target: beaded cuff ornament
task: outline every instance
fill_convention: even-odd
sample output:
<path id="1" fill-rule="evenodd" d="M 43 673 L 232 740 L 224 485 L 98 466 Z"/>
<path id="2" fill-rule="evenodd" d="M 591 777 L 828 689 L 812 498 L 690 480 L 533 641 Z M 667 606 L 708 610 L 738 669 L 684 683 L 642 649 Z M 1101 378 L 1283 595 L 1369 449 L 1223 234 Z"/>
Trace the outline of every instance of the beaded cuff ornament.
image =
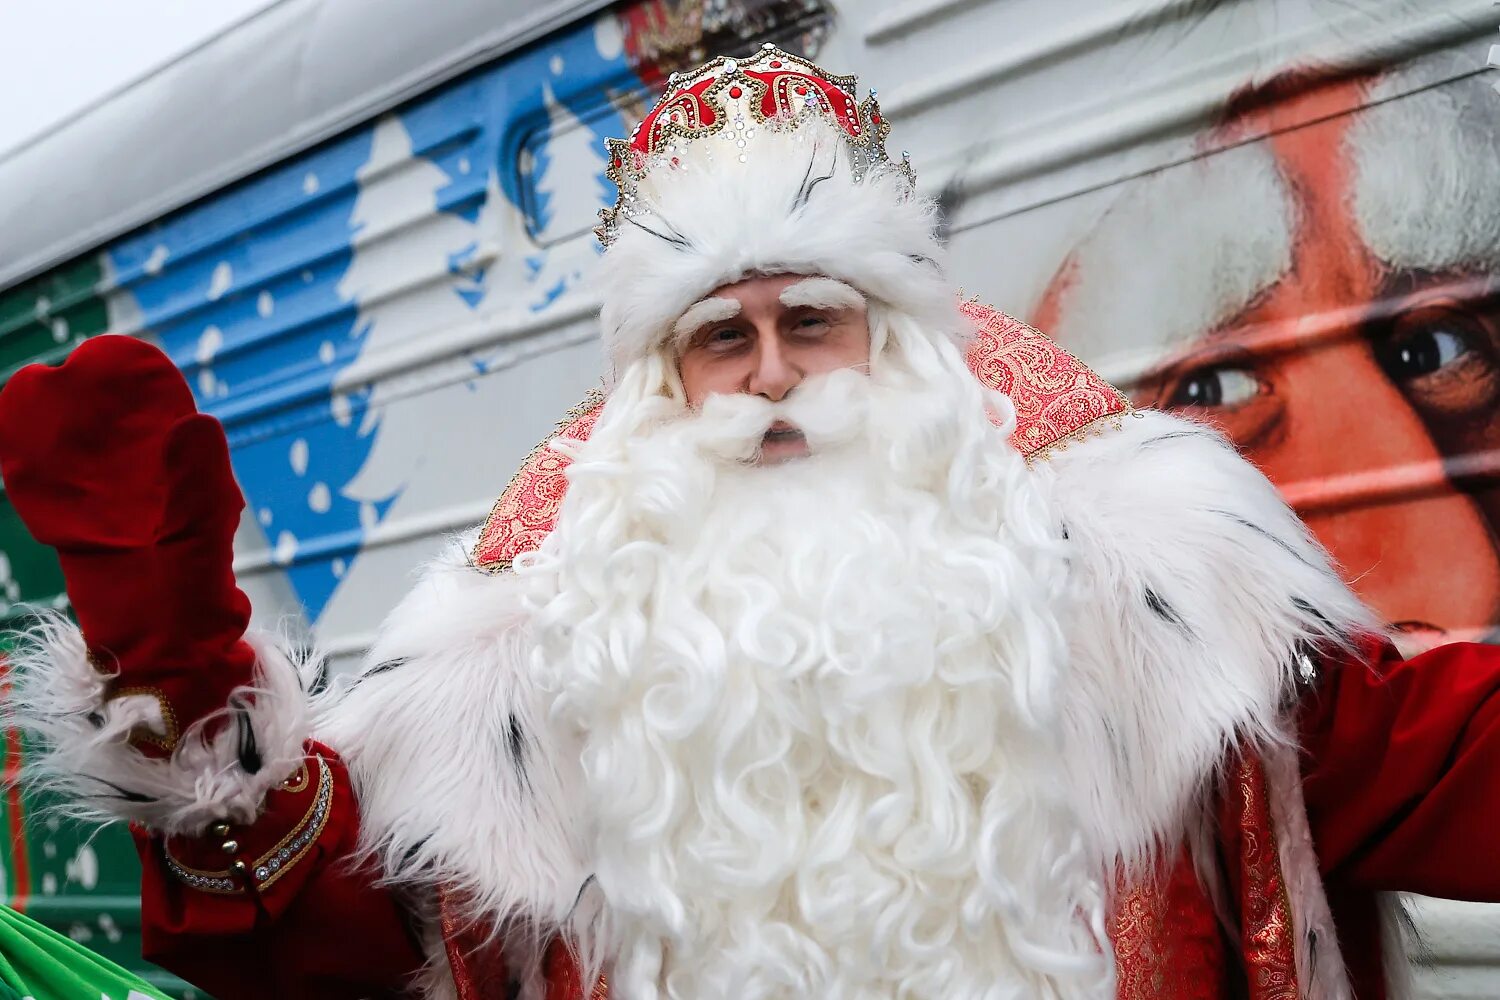
<path id="1" fill-rule="evenodd" d="M 684 144 L 712 137 L 724 142 L 724 154 L 747 160 L 746 150 L 758 130 L 792 131 L 814 118 L 833 123 L 845 137 L 857 179 L 874 165 L 892 162 L 884 146 L 891 127 L 880 112 L 874 91 L 856 105 L 856 77 L 830 75 L 809 61 L 766 43 L 755 56 L 742 59 L 719 57 L 689 73 L 671 75 L 666 93 L 627 139 L 607 139 L 607 175 L 619 190 L 614 207 L 600 210 L 601 222 L 594 233 L 606 248 L 633 216 L 649 212 L 637 187 L 646 172 L 664 161 L 680 167 L 677 157 Z M 894 166 L 916 185 L 907 154 Z"/>

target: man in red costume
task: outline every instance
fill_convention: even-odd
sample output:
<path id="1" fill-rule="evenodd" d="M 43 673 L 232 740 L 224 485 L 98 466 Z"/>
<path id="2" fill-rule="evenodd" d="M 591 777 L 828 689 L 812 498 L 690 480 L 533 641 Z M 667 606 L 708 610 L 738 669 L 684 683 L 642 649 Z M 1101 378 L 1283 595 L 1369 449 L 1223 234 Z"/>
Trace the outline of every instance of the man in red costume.
<path id="1" fill-rule="evenodd" d="M 600 226 L 610 393 L 585 405 L 527 461 L 482 528 L 436 561 L 387 623 L 359 674 L 312 694 L 314 667 L 246 630 L 248 609 L 229 572 L 238 500 L 222 435 L 154 349 L 123 337 L 92 340 L 59 369 L 27 369 L 0 394 L 0 461 L 9 493 L 38 538 L 58 549 L 79 623 L 44 621 L 17 663 L 18 713 L 49 747 L 42 768 L 88 816 L 133 820 L 145 867 L 143 909 L 148 955 L 219 996 L 497 998 L 1157 998 L 1396 996 L 1405 962 L 1387 890 L 1500 900 L 1500 865 L 1489 839 L 1500 814 L 1500 661 L 1487 647 L 1449 646 L 1404 663 L 1267 480 L 1212 430 L 1162 413 L 1133 413 L 1119 393 L 1027 326 L 953 294 L 928 205 L 883 147 L 889 126 L 853 83 L 770 47 L 678 78 L 632 138 L 610 144 L 619 200 Z"/>

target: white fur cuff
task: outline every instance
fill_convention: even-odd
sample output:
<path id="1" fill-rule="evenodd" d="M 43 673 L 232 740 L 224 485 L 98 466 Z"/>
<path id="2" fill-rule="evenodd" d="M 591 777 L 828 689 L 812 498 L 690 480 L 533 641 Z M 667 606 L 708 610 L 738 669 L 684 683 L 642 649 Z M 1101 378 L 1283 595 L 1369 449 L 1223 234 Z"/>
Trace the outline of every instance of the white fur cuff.
<path id="1" fill-rule="evenodd" d="M 62 798 L 61 813 L 90 822 L 133 821 L 164 835 L 197 835 L 219 819 L 247 825 L 260 813 L 265 793 L 290 774 L 302 759 L 309 730 L 306 690 L 297 665 L 278 644 L 265 638 L 247 637 L 258 654 L 254 682 L 231 691 L 224 708 L 180 733 L 167 759 L 148 757 L 128 741 L 133 730 L 161 727 L 159 704 L 154 698 L 106 698 L 111 677 L 94 667 L 79 628 L 60 615 L 50 614 L 25 633 L 8 660 L 10 687 L 4 710 L 5 722 L 27 732 L 36 741 L 23 772 L 25 780 Z"/>

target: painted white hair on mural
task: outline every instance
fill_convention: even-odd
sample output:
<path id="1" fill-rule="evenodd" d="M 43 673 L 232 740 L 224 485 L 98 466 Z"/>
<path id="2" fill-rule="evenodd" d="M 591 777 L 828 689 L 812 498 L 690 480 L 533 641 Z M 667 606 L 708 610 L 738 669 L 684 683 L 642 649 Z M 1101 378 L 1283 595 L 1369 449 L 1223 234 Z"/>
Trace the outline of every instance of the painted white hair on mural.
<path id="1" fill-rule="evenodd" d="M 1355 167 L 1353 206 L 1366 242 L 1377 257 L 1396 268 L 1442 270 L 1479 266 L 1491 270 L 1500 269 L 1500 240 L 1496 236 L 1495 210 L 1500 204 L 1500 106 L 1486 76 L 1476 76 L 1389 99 L 1427 81 L 1435 67 L 1429 62 L 1393 73 L 1377 82 L 1370 95 L 1375 104 L 1359 114 L 1349 136 Z"/>
<path id="2" fill-rule="evenodd" d="M 606 942 L 583 942 L 585 954 L 615 953 L 612 983 L 629 997 L 860 998 L 1098 997 L 1112 995 L 1100 886 L 1068 801 L 1057 734 L 1067 658 L 1058 616 L 1067 582 L 1061 532 L 1009 440 L 1015 411 L 972 379 L 955 345 L 875 305 L 870 320 L 889 342 L 869 377 L 845 370 L 814 379 L 778 405 L 754 396 L 712 396 L 698 414 L 664 391 L 670 363 L 660 351 L 629 365 L 589 441 L 578 448 L 557 530 L 518 569 L 557 595 L 537 611 L 538 681 L 553 694 L 558 740 L 579 739 L 593 816 L 595 884 L 613 925 Z M 804 429 L 813 457 L 768 468 L 744 464 L 778 417 Z"/>
<path id="3" fill-rule="evenodd" d="M 1070 256 L 1057 324 L 1050 333 L 1070 350 L 1111 373 L 1122 366 L 1151 364 L 1164 354 L 1199 337 L 1238 312 L 1290 270 L 1296 221 L 1294 199 L 1268 147 L 1256 142 L 1174 167 L 1137 184 L 1120 198 Z"/>

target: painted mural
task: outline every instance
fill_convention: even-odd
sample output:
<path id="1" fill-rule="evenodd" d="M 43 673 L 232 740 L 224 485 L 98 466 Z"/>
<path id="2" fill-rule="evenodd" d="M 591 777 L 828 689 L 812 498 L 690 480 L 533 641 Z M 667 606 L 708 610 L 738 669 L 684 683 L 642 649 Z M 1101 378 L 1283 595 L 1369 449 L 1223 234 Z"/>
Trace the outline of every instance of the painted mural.
<path id="1" fill-rule="evenodd" d="M 1380 72 L 1340 71 L 1314 65 L 1290 65 L 1236 93 L 1182 163 L 1115 187 L 1106 208 L 1046 283 L 1031 319 L 1066 344 L 1122 375 L 1137 404 L 1182 411 L 1218 424 L 1278 484 L 1367 600 L 1402 631 L 1408 651 L 1455 639 L 1500 639 L 1500 214 L 1500 104 L 1490 79 L 1462 54 L 1440 54 Z"/>

